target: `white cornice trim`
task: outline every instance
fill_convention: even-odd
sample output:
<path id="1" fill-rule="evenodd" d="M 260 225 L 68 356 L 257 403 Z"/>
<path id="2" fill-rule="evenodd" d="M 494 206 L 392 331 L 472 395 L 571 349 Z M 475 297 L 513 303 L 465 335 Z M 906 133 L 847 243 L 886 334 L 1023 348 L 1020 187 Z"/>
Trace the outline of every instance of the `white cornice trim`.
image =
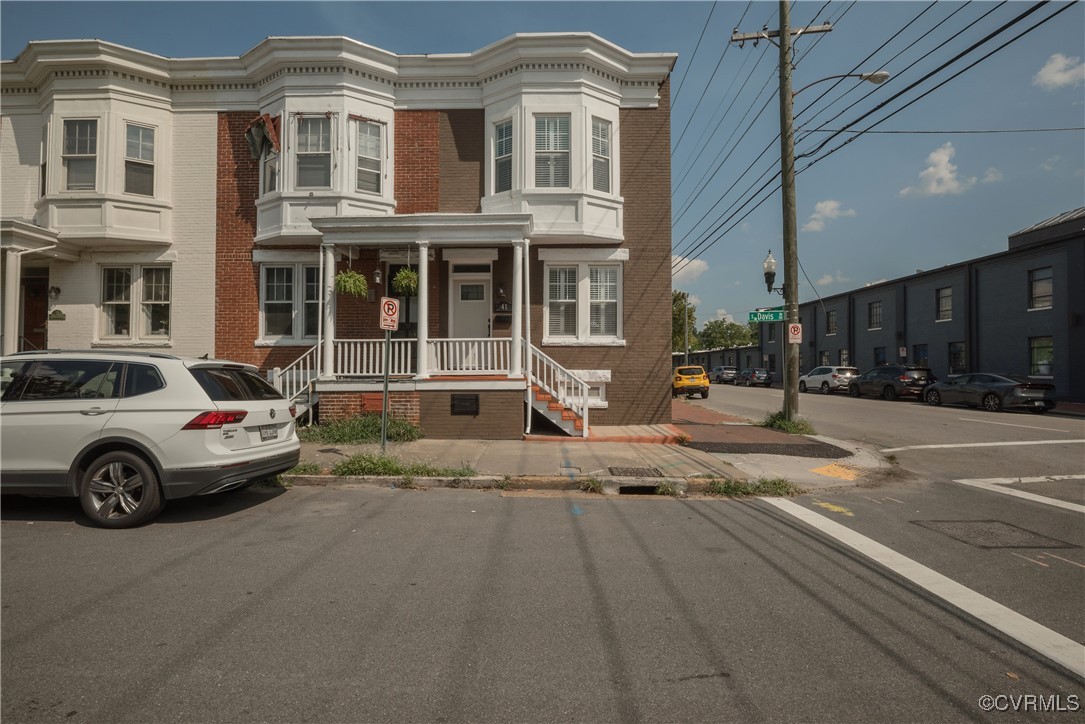
<path id="1" fill-rule="evenodd" d="M 539 260 L 544 261 L 567 262 L 590 262 L 629 261 L 629 248 L 601 249 L 565 248 L 539 248 Z"/>

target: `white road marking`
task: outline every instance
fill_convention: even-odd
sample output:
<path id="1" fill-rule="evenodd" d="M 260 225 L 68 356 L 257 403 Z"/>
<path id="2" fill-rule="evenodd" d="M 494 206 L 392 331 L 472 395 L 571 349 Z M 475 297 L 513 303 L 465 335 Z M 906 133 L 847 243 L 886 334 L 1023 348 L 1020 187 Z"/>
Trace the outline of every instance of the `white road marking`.
<path id="1" fill-rule="evenodd" d="M 1060 475 L 1056 476 L 1024 478 L 959 479 L 954 482 L 1002 494 L 1029 500 L 1085 514 L 1085 506 L 1003 486 L 1020 483 L 1032 483 L 1052 481 L 1085 479 L 1085 475 Z"/>
<path id="2" fill-rule="evenodd" d="M 898 448 L 884 448 L 880 451 L 885 453 L 912 450 L 927 449 L 949 449 L 979 447 L 1016 446 L 1027 445 L 1041 445 L 1085 443 L 1085 439 L 1079 440 L 1050 440 L 1028 441 L 1012 441 L 968 443 L 930 444 L 896 447 Z"/>
<path id="3" fill-rule="evenodd" d="M 837 540 L 944 600 L 967 614 L 1015 639 L 1078 676 L 1085 678 L 1085 646 L 1044 626 L 877 542 L 817 513 L 789 500 L 776 498 L 760 498 L 765 502 L 778 508 Z"/>
<path id="4" fill-rule="evenodd" d="M 1074 434 L 1070 431 L 1063 430 L 1056 428 L 1049 428 L 1029 425 L 1025 425 L 1010 423 L 998 422 L 990 420 L 977 419 L 973 418 L 958 418 L 959 420 L 966 421 L 1005 426 L 1019 427 L 1023 428 L 1057 432 L 1069 434 Z"/>

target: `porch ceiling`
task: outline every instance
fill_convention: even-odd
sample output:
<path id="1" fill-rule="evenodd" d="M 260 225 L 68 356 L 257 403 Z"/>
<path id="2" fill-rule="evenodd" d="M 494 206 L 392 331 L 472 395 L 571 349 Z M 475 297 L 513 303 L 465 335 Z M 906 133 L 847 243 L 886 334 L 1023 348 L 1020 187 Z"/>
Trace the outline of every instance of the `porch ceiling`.
<path id="1" fill-rule="evenodd" d="M 323 235 L 324 243 L 340 245 L 379 246 L 396 243 L 428 242 L 434 246 L 461 246 L 485 244 L 506 244 L 529 239 L 533 230 L 532 214 L 457 214 L 425 213 L 383 216 L 344 216 L 311 218 L 311 224 Z"/>

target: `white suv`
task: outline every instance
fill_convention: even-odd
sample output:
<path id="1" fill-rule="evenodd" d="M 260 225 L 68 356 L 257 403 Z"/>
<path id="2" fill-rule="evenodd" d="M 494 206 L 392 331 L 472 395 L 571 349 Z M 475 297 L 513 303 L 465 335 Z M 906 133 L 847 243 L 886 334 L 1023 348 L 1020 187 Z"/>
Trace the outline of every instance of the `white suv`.
<path id="1" fill-rule="evenodd" d="M 194 359 L 156 353 L 95 350 L 20 353 L 0 359 L 0 492 L 56 495 L 78 497 L 86 514 L 99 526 L 115 528 L 135 526 L 156 516 L 166 500 L 236 489 L 295 467 L 301 451 L 294 423 L 295 407 L 259 375 L 255 366 L 216 360 Z"/>
<path id="2" fill-rule="evenodd" d="M 805 375 L 800 376 L 798 384 L 800 393 L 813 389 L 817 389 L 824 394 L 840 390 L 847 391 L 851 380 L 859 376 L 859 370 L 853 367 L 835 366 L 822 366 L 813 369 Z"/>

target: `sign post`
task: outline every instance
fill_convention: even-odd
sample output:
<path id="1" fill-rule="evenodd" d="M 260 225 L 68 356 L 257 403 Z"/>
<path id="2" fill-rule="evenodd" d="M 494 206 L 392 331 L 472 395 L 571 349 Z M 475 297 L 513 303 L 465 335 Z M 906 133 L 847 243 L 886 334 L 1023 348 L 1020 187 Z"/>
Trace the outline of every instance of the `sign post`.
<path id="1" fill-rule="evenodd" d="M 383 385 L 381 435 L 381 454 L 384 456 L 387 436 L 388 398 L 390 355 L 390 336 L 392 331 L 398 330 L 399 312 L 399 300 L 395 298 L 381 297 L 381 311 L 380 328 L 385 330 L 385 336 L 383 360 Z"/>

